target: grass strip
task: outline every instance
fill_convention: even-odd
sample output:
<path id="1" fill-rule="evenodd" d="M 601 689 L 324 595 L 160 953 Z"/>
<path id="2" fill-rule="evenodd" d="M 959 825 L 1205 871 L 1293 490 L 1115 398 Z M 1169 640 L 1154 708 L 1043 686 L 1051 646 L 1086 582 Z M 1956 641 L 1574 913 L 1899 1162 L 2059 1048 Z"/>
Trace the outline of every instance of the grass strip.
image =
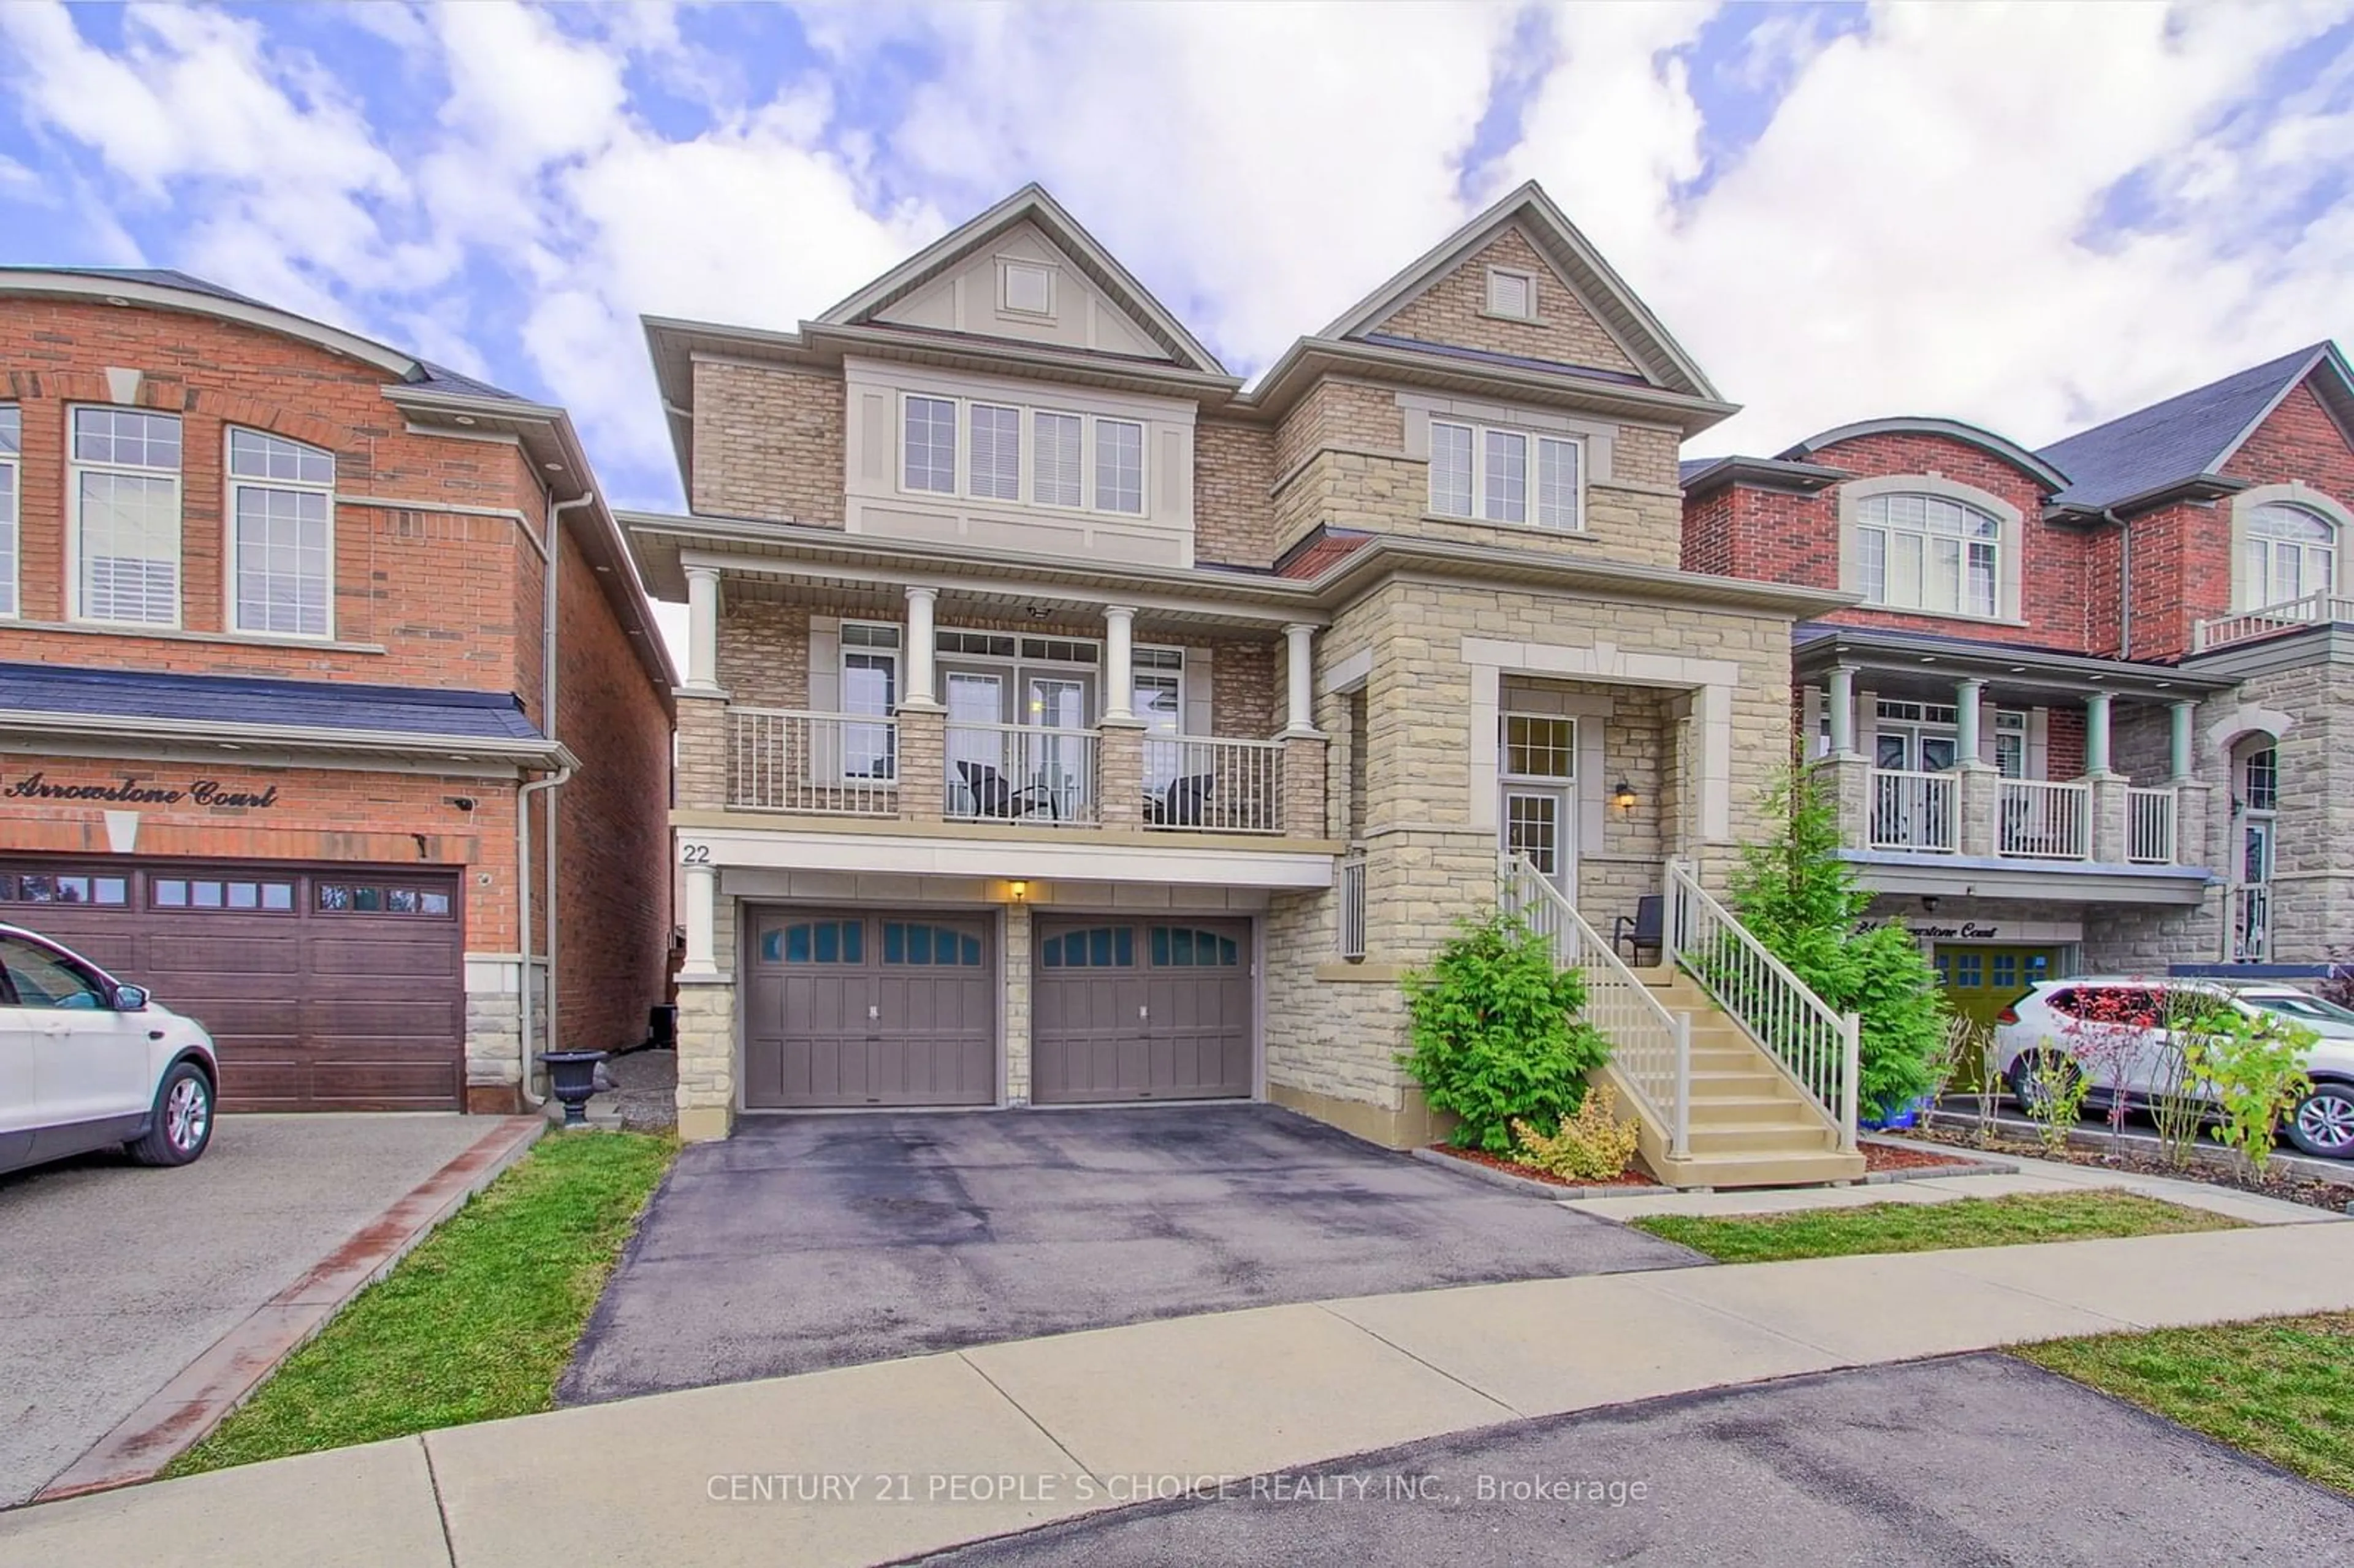
<path id="1" fill-rule="evenodd" d="M 2115 1189 L 1924 1202 L 1892 1202 L 1855 1207 L 1750 1216 L 1652 1215 L 1630 1221 L 1634 1227 L 1689 1246 L 1722 1262 L 1744 1263 L 1871 1254 L 1898 1253 L 2197 1232 L 2240 1228 L 2240 1221 Z"/>
<path id="2" fill-rule="evenodd" d="M 2019 1347 L 2013 1354 L 2264 1459 L 2324 1486 L 2354 1495 L 2354 1311 L 2189 1328 L 2120 1333 Z"/>
<path id="3" fill-rule="evenodd" d="M 623 1133 L 547 1136 L 358 1297 L 207 1436 L 174 1461 L 163 1474 L 174 1477 L 552 1408 L 556 1384 L 623 1246 L 675 1150 L 673 1139 Z"/>

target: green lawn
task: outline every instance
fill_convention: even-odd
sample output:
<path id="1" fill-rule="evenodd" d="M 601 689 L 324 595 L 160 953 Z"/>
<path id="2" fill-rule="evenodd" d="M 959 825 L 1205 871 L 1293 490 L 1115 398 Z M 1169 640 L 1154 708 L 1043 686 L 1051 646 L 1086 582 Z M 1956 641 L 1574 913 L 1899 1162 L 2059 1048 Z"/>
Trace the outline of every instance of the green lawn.
<path id="1" fill-rule="evenodd" d="M 552 1408 L 554 1387 L 625 1242 L 675 1150 L 672 1139 L 623 1133 L 580 1133 L 546 1138 L 350 1305 L 208 1436 L 172 1463 L 165 1476 L 182 1475 Z"/>
<path id="2" fill-rule="evenodd" d="M 2184 1329 L 2118 1334 L 2020 1347 L 2017 1355 L 2342 1491 L 2354 1494 L 2354 1312 Z"/>
<path id="3" fill-rule="evenodd" d="M 2240 1228 L 2238 1221 L 2121 1191 L 2094 1190 L 2077 1192 L 2024 1194 L 1923 1204 L 1893 1202 L 1854 1207 L 1744 1217 L 1650 1216 L 1631 1221 L 1632 1225 L 1725 1262 L 1744 1263 L 1864 1254 L 1909 1252 Z"/>

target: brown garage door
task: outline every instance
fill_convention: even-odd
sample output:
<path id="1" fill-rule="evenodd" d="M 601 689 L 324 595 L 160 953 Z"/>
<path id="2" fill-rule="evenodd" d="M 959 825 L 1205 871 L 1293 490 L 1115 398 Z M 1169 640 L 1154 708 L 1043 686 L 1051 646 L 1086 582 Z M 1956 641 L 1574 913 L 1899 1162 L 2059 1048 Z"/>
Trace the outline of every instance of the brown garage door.
<path id="1" fill-rule="evenodd" d="M 1251 959 L 1248 925 L 1242 922 L 1064 921 L 1041 921 L 1034 973 L 1034 1099 L 1040 1104 L 1244 1097 L 1253 1093 Z"/>
<path id="2" fill-rule="evenodd" d="M 996 1097 L 995 1053 L 997 991 L 984 919 L 912 913 L 771 911 L 755 916 L 748 938 L 746 1025 L 746 1107 L 751 1108 L 991 1104 Z"/>
<path id="3" fill-rule="evenodd" d="M 455 1109 L 462 1107 L 464 1011 L 459 878 L 453 871 L 118 859 L 0 861 L 0 916 L 59 940 L 209 1029 L 221 1058 L 225 1110 Z"/>

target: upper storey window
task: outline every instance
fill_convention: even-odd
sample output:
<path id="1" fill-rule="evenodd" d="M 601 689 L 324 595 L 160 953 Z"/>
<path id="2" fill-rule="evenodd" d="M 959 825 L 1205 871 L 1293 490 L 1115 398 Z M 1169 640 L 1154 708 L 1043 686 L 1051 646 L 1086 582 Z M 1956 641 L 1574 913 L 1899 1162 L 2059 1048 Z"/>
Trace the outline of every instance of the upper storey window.
<path id="1" fill-rule="evenodd" d="M 1858 503 L 1856 545 L 1861 588 L 1867 604 L 1880 608 L 1992 618 L 1999 612 L 2001 524 L 1995 514 L 1956 500 L 1916 492 L 1873 494 Z"/>
<path id="2" fill-rule="evenodd" d="M 1430 510 L 1437 514 L 1562 530 L 1582 528 L 1580 496 L 1583 451 L 1577 440 L 1435 419 L 1430 422 Z"/>
<path id="3" fill-rule="evenodd" d="M 1141 516 L 1145 510 L 1145 440 L 1142 422 L 1027 408 L 1015 404 L 909 394 L 902 399 L 901 487 L 905 491 L 1110 513 Z"/>
<path id="4" fill-rule="evenodd" d="M 179 620 L 181 425 L 176 417 L 136 409 L 83 407 L 71 412 L 72 614 L 84 620 L 175 626 Z"/>
<path id="5" fill-rule="evenodd" d="M 0 615 L 13 616 L 18 612 L 18 528 L 20 482 L 21 426 L 19 410 L 15 406 L 0 406 Z"/>
<path id="6" fill-rule="evenodd" d="M 2255 507 L 2246 517 L 2236 608 L 2244 610 L 2287 603 L 2317 592 L 2333 592 L 2337 583 L 2337 528 L 2328 519 L 2306 508 L 2285 503 L 2271 503 Z"/>
<path id="7" fill-rule="evenodd" d="M 235 630 L 251 633 L 322 637 L 329 635 L 331 617 L 334 457 L 326 451 L 259 430 L 230 429 L 228 458 Z"/>

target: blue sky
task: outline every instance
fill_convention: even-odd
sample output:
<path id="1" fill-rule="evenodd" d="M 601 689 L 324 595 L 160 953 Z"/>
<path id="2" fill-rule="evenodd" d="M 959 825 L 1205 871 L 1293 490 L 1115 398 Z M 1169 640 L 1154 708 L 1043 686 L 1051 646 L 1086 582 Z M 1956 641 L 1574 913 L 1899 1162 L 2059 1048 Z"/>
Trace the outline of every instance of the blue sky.
<path id="1" fill-rule="evenodd" d="M 1538 177 L 1746 412 L 1693 450 L 1773 450 L 1839 420 L 1899 411 L 1959 415 L 2035 442 L 2318 337 L 2354 337 L 2354 16 L 2347 6 L 1596 5 L 641 5 L 60 6 L 21 0 L 0 8 L 0 261 L 175 265 L 571 407 L 617 502 L 679 503 L 636 318 L 657 313 L 790 327 L 1028 178 L 1041 179 L 1239 372 L 1253 372 L 1519 180 Z"/>

